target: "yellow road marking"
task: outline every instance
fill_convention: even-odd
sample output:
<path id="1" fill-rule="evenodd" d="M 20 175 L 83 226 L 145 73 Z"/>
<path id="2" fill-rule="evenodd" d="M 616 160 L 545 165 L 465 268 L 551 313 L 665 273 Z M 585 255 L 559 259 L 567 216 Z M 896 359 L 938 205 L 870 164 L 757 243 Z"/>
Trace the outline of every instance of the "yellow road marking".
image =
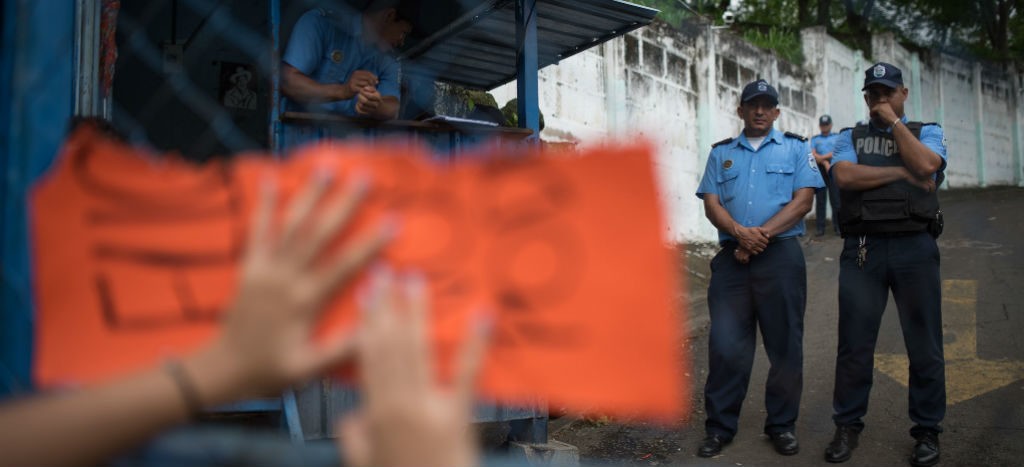
<path id="1" fill-rule="evenodd" d="M 944 280 L 943 285 L 943 313 L 944 349 L 946 368 L 947 404 L 952 405 L 1008 385 L 1024 378 L 1024 362 L 1007 360 L 982 360 L 977 357 L 977 280 Z M 906 354 L 878 354 L 875 360 L 875 368 L 906 387 L 908 383 L 909 363 Z"/>

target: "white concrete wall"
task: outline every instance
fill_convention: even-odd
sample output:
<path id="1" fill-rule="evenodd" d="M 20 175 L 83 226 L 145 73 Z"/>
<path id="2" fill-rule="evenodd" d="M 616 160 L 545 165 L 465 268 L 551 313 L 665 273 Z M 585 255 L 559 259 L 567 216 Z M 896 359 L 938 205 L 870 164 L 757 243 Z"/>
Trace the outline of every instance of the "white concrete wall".
<path id="1" fill-rule="evenodd" d="M 780 91 L 781 115 L 775 127 L 808 136 L 817 133 L 817 116 L 828 112 L 839 130 L 867 117 L 861 89 L 864 70 L 877 59 L 899 65 L 912 95 L 905 109 L 910 119 L 940 122 L 946 131 L 949 149 L 948 187 L 964 187 L 1023 183 L 1021 138 L 1024 110 L 1020 104 L 1021 77 L 950 56 L 922 57 L 902 47 L 891 34 L 873 38 L 874 58 L 867 58 L 827 35 L 822 27 L 803 31 L 805 63 L 802 67 L 784 61 L 726 31 L 712 30 L 696 23 L 679 30 L 657 23 L 569 58 L 539 72 L 540 107 L 547 123 L 541 138 L 550 141 L 572 141 L 585 148 L 612 139 L 648 139 L 657 149 L 656 164 L 668 225 L 666 240 L 714 241 L 717 232 L 705 218 L 701 203 L 695 195 L 711 143 L 737 135 L 743 126 L 735 111 L 743 84 L 764 77 Z M 516 95 L 515 82 L 492 91 L 500 106 Z"/>

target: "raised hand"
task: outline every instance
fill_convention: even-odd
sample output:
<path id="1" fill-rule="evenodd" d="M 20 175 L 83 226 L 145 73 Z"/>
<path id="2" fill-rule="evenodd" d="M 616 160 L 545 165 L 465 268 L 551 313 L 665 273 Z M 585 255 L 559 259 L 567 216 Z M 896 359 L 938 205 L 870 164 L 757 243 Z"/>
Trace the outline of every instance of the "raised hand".
<path id="1" fill-rule="evenodd" d="M 340 421 L 338 425 L 340 447 L 347 466 L 477 466 L 478 452 L 470 426 L 475 378 L 483 356 L 490 327 L 488 319 L 478 314 L 461 353 L 453 385 L 447 386 L 438 383 L 433 364 L 433 354 L 429 339 L 429 303 L 425 284 L 421 276 L 396 276 L 385 267 L 375 268 L 370 286 L 362 301 L 364 318 L 359 337 L 358 355 L 364 404 L 360 411 Z"/>
<path id="2" fill-rule="evenodd" d="M 328 254 L 327 247 L 346 228 L 366 193 L 369 182 L 366 176 L 356 176 L 353 182 L 329 195 L 334 176 L 332 172 L 323 171 L 316 174 L 305 189 L 296 195 L 286 211 L 280 228 L 275 228 L 274 220 L 278 195 L 274 181 L 264 181 L 259 206 L 253 220 L 246 253 L 241 269 L 239 293 L 225 316 L 221 335 L 208 350 L 222 359 L 224 371 L 234 371 L 239 382 L 258 395 L 272 393 L 315 376 L 350 353 L 353 346 L 350 338 L 338 336 L 317 343 L 312 339 L 315 325 L 325 305 L 395 234 L 394 220 L 385 221 L 351 241 L 338 252 Z"/>

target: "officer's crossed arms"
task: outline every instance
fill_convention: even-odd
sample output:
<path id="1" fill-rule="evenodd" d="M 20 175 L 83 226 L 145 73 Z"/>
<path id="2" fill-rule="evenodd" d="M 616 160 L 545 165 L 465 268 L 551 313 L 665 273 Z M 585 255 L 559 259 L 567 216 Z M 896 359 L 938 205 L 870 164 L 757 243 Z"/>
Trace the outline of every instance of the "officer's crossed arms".
<path id="1" fill-rule="evenodd" d="M 832 176 L 841 189 L 853 191 L 864 191 L 894 182 L 904 180 L 928 192 L 933 192 L 936 188 L 933 176 L 942 166 L 943 162 L 940 156 L 923 144 L 902 121 L 904 113 L 904 104 L 908 95 L 908 89 L 903 86 L 892 88 L 878 83 L 867 86 L 864 95 L 872 123 L 876 128 L 890 128 L 897 147 L 891 150 L 900 153 L 904 166 L 890 166 L 884 167 L 853 164 L 846 161 L 835 162 L 832 171 Z"/>

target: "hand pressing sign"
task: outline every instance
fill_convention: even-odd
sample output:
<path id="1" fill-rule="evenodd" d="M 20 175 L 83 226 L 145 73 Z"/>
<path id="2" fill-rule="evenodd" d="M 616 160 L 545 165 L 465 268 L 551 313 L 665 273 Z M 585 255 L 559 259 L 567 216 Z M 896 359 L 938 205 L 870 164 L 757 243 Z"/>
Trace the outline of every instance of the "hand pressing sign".
<path id="1" fill-rule="evenodd" d="M 336 212 L 352 210 L 350 225 L 325 242 L 324 254 L 310 259 L 315 264 L 393 215 L 400 232 L 381 254 L 395 270 L 421 270 L 433 310 L 428 327 L 438 375 L 443 382 L 453 378 L 455 358 L 474 310 L 483 307 L 495 310 L 492 341 L 484 358 L 477 390 L 499 402 L 516 403 L 541 397 L 574 411 L 674 420 L 686 404 L 683 376 L 689 364 L 681 353 L 680 308 L 674 253 L 662 244 L 663 227 L 648 147 L 601 148 L 571 159 L 501 152 L 444 167 L 432 165 L 425 152 L 396 146 L 322 145 L 296 152 L 282 162 L 252 155 L 197 167 L 165 157 L 157 165 L 137 150 L 104 140 L 85 129 L 67 142 L 60 160 L 34 190 L 33 227 L 38 314 L 36 378 L 47 386 L 95 381 L 136 370 L 199 347 L 218 333 L 222 313 L 237 293 L 240 254 L 250 241 L 248 231 L 258 203 L 261 181 L 270 173 L 286 207 L 311 179 L 330 178 L 321 199 L 336 199 L 331 193 L 352 189 L 355 174 L 365 174 L 366 193 L 358 208 L 312 202 L 316 220 L 307 229 L 331 221 Z M 360 320 L 353 292 L 347 289 L 326 300 L 316 335 L 321 339 L 353 327 Z M 274 222 L 285 222 L 290 214 L 280 213 Z"/>

